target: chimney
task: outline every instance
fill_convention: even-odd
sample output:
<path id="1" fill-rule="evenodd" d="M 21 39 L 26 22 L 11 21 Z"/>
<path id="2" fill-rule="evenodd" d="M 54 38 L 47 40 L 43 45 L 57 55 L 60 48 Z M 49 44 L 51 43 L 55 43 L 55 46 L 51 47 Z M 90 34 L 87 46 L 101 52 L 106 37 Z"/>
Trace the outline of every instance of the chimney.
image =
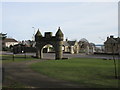
<path id="1" fill-rule="evenodd" d="M 110 38 L 113 38 L 115 36 L 111 35 Z"/>
<path id="2" fill-rule="evenodd" d="M 66 41 L 68 41 L 68 38 L 66 38 Z"/>

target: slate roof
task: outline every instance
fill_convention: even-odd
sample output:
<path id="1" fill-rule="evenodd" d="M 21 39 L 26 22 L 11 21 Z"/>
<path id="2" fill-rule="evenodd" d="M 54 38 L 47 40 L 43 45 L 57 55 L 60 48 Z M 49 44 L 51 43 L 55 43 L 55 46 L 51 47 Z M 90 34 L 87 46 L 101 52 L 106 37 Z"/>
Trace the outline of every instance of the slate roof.
<path id="1" fill-rule="evenodd" d="M 30 45 L 34 46 L 32 45 L 36 46 L 34 45 L 35 43 L 35 41 L 31 41 L 27 40 L 28 41 L 22 41 L 21 45 L 22 44 L 28 46 L 32 46 Z"/>
<path id="2" fill-rule="evenodd" d="M 68 43 L 70 46 L 74 46 L 76 41 L 68 41 Z"/>
<path id="3" fill-rule="evenodd" d="M 18 42 L 18 41 L 12 38 L 7 38 L 3 41 L 6 42 Z"/>
<path id="4" fill-rule="evenodd" d="M 70 46 L 67 41 L 63 41 L 63 45 L 66 46 Z"/>
<path id="5" fill-rule="evenodd" d="M 95 46 L 95 44 L 93 43 L 89 43 L 90 45 Z"/>
<path id="6" fill-rule="evenodd" d="M 110 43 L 108 44 L 113 43 L 117 43 L 117 39 L 115 38 L 110 38 L 106 41 L 104 42 L 106 43 Z"/>
<path id="7" fill-rule="evenodd" d="M 74 46 L 76 42 L 77 41 L 63 41 L 63 45 L 66 46 Z"/>
<path id="8" fill-rule="evenodd" d="M 78 42 L 84 42 L 89 43 L 87 39 L 83 38 Z"/>

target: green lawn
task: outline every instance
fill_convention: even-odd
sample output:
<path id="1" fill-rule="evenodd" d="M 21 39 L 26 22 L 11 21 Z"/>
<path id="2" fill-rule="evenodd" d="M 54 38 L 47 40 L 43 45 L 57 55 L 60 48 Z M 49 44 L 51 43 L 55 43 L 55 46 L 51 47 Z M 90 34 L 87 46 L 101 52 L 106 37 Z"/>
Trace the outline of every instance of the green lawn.
<path id="1" fill-rule="evenodd" d="M 2 88 L 4 89 L 7 88 L 5 89 L 10 88 L 25 88 L 25 85 L 15 81 L 8 76 L 6 76 L 5 81 L 5 82 L 1 84 L 3 84 Z"/>
<path id="2" fill-rule="evenodd" d="M 1 59 L 0 64 L 4 63 L 8 63 L 17 62 L 18 63 L 22 61 L 29 60 L 33 60 L 36 58 L 32 58 L 29 54 L 29 57 L 27 54 L 26 59 L 24 55 L 15 55 L 14 62 L 13 59 L 13 55 L 0 55 L 0 57 L 2 60 Z M 12 79 L 10 79 L 12 78 L 8 76 L 10 75 L 6 75 L 5 79 L 5 83 L 4 81 L 2 88 L 4 89 L 11 88 L 30 88 L 30 87 L 23 84 L 15 81 Z"/>
<path id="3" fill-rule="evenodd" d="M 34 70 L 50 77 L 64 80 L 76 83 L 80 85 L 80 86 L 84 88 L 84 87 L 93 88 L 117 88 L 118 86 L 118 80 L 114 78 L 114 69 L 113 60 L 104 60 L 100 59 L 80 58 L 73 58 L 75 59 L 63 60 L 50 60 L 38 63 L 33 63 L 35 64 L 30 65 L 30 69 L 31 68 Z M 117 66 L 118 68 L 118 63 Z"/>
<path id="4" fill-rule="evenodd" d="M 2 59 L 2 63 L 6 63 L 17 62 L 28 60 L 32 60 L 35 59 L 30 56 L 26 56 L 26 59 L 24 55 L 15 55 L 14 57 L 14 61 L 13 59 L 13 55 L 1 55 Z"/>

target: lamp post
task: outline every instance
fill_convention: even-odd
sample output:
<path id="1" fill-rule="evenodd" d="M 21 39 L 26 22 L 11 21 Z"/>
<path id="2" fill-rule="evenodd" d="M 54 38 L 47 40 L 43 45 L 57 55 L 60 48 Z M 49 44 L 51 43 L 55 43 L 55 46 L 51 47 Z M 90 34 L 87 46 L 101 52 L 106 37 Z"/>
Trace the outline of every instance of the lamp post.
<path id="1" fill-rule="evenodd" d="M 15 47 L 13 43 L 13 60 L 14 62 L 15 54 Z"/>
<path id="2" fill-rule="evenodd" d="M 26 60 L 26 45 L 25 43 L 24 50 L 24 54 Z"/>
<path id="3" fill-rule="evenodd" d="M 34 42 L 35 40 L 35 36 L 34 38 L 35 35 L 35 27 L 31 27 L 34 29 L 34 32 L 32 38 Z"/>
<path id="4" fill-rule="evenodd" d="M 114 69 L 115 75 L 116 80 L 118 78 L 117 73 L 116 62 L 114 54 L 114 49 L 115 43 L 113 42 L 111 42 L 112 50 L 113 59 L 114 63 L 114 67 L 115 71 Z"/>

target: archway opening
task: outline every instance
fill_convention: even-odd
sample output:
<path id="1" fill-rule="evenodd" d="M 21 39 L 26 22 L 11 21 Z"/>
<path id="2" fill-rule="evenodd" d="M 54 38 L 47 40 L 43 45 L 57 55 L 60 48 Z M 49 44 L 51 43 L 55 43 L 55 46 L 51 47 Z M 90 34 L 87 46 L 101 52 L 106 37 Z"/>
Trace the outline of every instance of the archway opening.
<path id="1" fill-rule="evenodd" d="M 50 44 L 45 44 L 47 45 L 44 45 L 41 52 L 43 53 L 43 58 L 41 59 L 48 59 L 46 60 L 51 59 L 55 59 L 55 50 L 54 46 Z"/>

